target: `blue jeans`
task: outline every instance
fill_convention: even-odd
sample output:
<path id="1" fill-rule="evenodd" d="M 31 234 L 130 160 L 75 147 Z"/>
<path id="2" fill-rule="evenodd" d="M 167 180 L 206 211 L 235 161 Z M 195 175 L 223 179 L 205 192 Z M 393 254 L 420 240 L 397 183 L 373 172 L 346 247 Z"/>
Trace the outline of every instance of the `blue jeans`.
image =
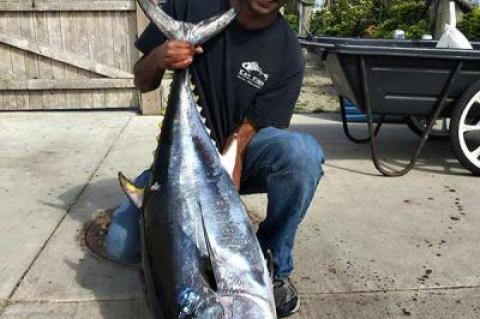
<path id="1" fill-rule="evenodd" d="M 248 148 L 242 174 L 240 194 L 267 193 L 268 199 L 267 216 L 265 221 L 260 224 L 257 237 L 264 252 L 271 250 L 273 257 L 274 277 L 278 279 L 288 277 L 293 269 L 292 251 L 297 230 L 306 213 L 323 173 L 322 166 L 324 160 L 321 148 L 311 136 L 304 133 L 295 132 L 268 127 L 259 131 L 254 138 Z M 127 263 L 138 263 L 140 259 L 140 243 L 138 222 L 139 214 L 138 210 L 127 200 L 114 212 L 111 225 L 105 240 L 105 246 L 108 253 L 114 258 Z M 135 181 L 139 187 L 148 185 L 149 171 L 145 171 Z"/>

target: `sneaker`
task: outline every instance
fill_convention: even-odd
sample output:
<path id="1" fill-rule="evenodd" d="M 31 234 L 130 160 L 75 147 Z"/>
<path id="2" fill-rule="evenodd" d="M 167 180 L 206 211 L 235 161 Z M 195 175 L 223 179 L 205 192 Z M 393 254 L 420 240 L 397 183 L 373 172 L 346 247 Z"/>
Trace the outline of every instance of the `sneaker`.
<path id="1" fill-rule="evenodd" d="M 278 318 L 282 318 L 287 317 L 297 312 L 300 306 L 300 302 L 298 293 L 296 289 L 289 278 L 284 279 L 276 279 L 273 284 L 274 286 L 274 295 L 276 307 L 277 315 Z"/>

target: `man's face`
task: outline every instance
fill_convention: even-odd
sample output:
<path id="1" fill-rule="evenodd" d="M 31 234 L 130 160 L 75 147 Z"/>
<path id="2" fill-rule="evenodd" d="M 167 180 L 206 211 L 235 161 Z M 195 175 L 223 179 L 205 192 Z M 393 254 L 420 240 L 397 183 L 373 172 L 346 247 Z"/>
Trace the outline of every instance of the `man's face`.
<path id="1" fill-rule="evenodd" d="M 246 3 L 250 10 L 254 13 L 258 15 L 270 15 L 277 12 L 288 0 L 240 0 Z"/>

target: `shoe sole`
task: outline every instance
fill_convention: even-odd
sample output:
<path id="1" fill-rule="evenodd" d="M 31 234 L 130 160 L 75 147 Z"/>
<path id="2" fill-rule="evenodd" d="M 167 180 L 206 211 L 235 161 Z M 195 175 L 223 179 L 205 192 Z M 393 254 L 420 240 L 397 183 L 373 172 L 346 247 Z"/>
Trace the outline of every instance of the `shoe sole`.
<path id="1" fill-rule="evenodd" d="M 296 306 L 287 314 L 283 316 L 280 316 L 277 314 L 278 319 L 279 318 L 286 318 L 294 314 L 299 311 L 301 304 L 300 298 L 298 297 L 297 296 L 298 300 Z"/>
<path id="2" fill-rule="evenodd" d="M 115 209 L 114 208 L 105 210 L 94 220 L 85 226 L 83 234 L 83 241 L 85 246 L 96 256 L 100 257 L 100 258 L 116 264 L 132 268 L 138 268 L 140 264 L 133 264 L 121 262 L 111 257 L 106 251 L 104 247 L 104 239 L 111 221 L 112 215 Z"/>
<path id="3" fill-rule="evenodd" d="M 290 316 L 291 315 L 295 313 L 298 312 L 299 308 L 300 310 L 301 302 L 299 297 L 298 300 L 297 304 L 294 309 L 290 312 Z"/>

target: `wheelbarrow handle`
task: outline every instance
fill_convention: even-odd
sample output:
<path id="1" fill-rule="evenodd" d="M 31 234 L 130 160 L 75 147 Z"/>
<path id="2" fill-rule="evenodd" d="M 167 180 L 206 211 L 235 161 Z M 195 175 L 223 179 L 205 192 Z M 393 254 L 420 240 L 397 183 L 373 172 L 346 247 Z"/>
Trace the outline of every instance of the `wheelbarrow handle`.
<path id="1" fill-rule="evenodd" d="M 442 90 L 441 97 L 438 102 L 423 134 L 420 142 L 417 148 L 406 167 L 400 170 L 396 170 L 391 168 L 386 168 L 384 164 L 379 160 L 377 151 L 375 130 L 373 127 L 373 118 L 370 98 L 368 94 L 369 90 L 366 64 L 365 57 L 361 55 L 361 69 L 362 87 L 365 107 L 367 112 L 368 128 L 370 136 L 370 146 L 372 159 L 377 170 L 384 175 L 390 177 L 395 177 L 402 176 L 409 172 L 415 165 L 427 141 L 437 119 L 445 108 L 450 89 L 457 78 L 463 66 L 463 61 L 458 61 L 456 67 L 451 73 L 447 81 Z"/>

